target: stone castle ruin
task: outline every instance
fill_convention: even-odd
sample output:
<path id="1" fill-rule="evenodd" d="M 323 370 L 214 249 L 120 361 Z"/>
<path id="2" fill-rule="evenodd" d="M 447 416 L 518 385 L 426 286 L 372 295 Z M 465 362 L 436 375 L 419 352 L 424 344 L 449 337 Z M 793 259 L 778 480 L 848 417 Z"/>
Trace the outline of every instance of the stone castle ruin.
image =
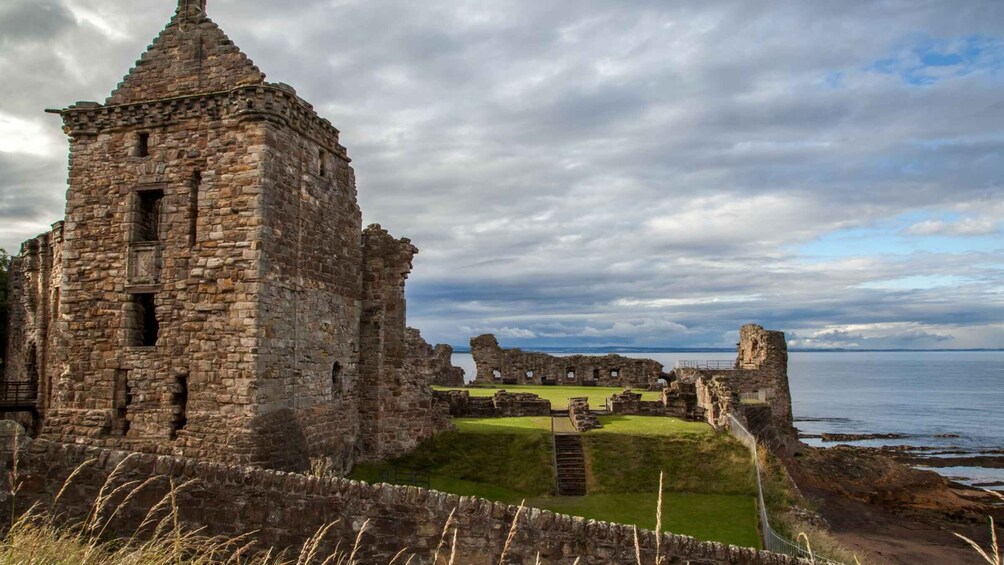
<path id="1" fill-rule="evenodd" d="M 407 350 L 404 369 L 406 373 L 424 375 L 423 380 L 433 385 L 449 387 L 464 387 L 464 369 L 452 365 L 453 348 L 449 345 L 439 343 L 433 347 L 425 341 L 418 329 L 406 328 L 406 342 Z"/>
<path id="2" fill-rule="evenodd" d="M 433 392 L 429 385 L 463 386 L 463 370 L 452 366 L 450 346 L 431 346 L 406 323 L 405 283 L 418 248 L 375 225 L 363 228 L 352 167 L 337 130 L 287 85 L 271 83 L 206 15 L 206 0 L 180 0 L 173 18 L 105 102 L 79 102 L 59 111 L 71 152 L 65 217 L 48 232 L 24 243 L 11 265 L 0 412 L 28 415 L 36 438 L 10 454 L 0 441 L 0 473 L 14 455 L 25 478 L 20 502 L 55 505 L 54 495 L 71 476 L 59 514 L 73 520 L 89 515 L 96 495 L 123 506 L 109 517 L 111 531 L 136 531 L 148 509 L 126 503 L 126 487 L 141 483 L 155 500 L 176 484 L 191 485 L 179 502 L 180 520 L 211 535 L 243 535 L 279 550 L 302 543 L 330 520 L 335 520 L 325 550 L 362 540 L 362 562 L 385 562 L 402 547 L 410 546 L 424 563 L 439 551 L 444 523 L 454 519 L 464 562 L 498 562 L 503 552 L 527 564 L 542 555 L 548 563 L 635 563 L 634 538 L 647 561 L 660 551 L 673 562 L 744 565 L 788 565 L 794 558 L 534 510 L 527 512 L 501 503 L 422 489 L 295 474 L 317 458 L 335 475 L 345 475 L 355 463 L 393 458 L 449 426 L 450 412 L 484 416 L 551 415 L 551 404 L 531 394 L 498 392 L 491 398 L 475 398 L 466 391 Z M 659 362 L 611 355 L 559 357 L 501 349 L 492 335 L 471 340 L 479 384 L 570 384 L 650 388 L 671 380 L 660 402 L 644 402 L 630 392 L 610 400 L 611 412 L 706 416 L 716 426 L 750 394 L 763 399 L 761 420 L 783 432 L 792 428 L 783 334 L 750 325 L 743 328 L 735 370 L 687 367 L 665 375 Z M 587 403 L 573 403 L 576 419 L 592 417 Z M 2 512 L 16 513 L 14 500 Z"/>
<path id="3" fill-rule="evenodd" d="M 104 104 L 82 101 L 59 111 L 71 149 L 65 220 L 26 244 L 13 262 L 9 344 L 5 356 L 4 390 L 33 387 L 41 436 L 60 441 L 290 469 L 305 468 L 309 457 L 328 457 L 345 471 L 356 461 L 380 459 L 407 451 L 437 430 L 426 374 L 404 370 L 410 344 L 406 329 L 404 286 L 417 250 L 407 239 L 398 239 L 376 225 L 363 229 L 353 170 L 338 131 L 287 85 L 266 82 L 265 76 L 206 15 L 205 0 L 181 0 L 173 18 Z"/>
<path id="4" fill-rule="evenodd" d="M 610 397 L 605 408 L 611 414 L 658 415 L 705 420 L 717 429 L 729 427 L 728 415 L 736 417 L 772 447 L 784 451 L 795 445 L 796 435 L 793 425 L 790 393 L 787 374 L 787 347 L 783 332 L 767 330 L 751 323 L 741 327 L 736 362 L 682 362 L 668 373 L 664 373 L 661 363 L 650 359 L 634 359 L 616 355 L 594 356 L 586 355 L 554 356 L 543 353 L 501 348 L 495 336 L 488 334 L 471 339 L 471 351 L 478 370 L 474 385 L 491 386 L 543 384 L 615 387 L 643 389 L 663 389 L 661 400 L 641 401 L 641 395 L 628 390 Z M 465 414 L 466 405 L 454 398 L 450 400 L 451 414 Z"/>
<path id="5" fill-rule="evenodd" d="M 680 389 L 686 388 L 694 391 L 698 406 L 705 410 L 705 419 L 717 429 L 729 426 L 728 418 L 730 414 L 736 417 L 766 444 L 778 451 L 790 451 L 797 443 L 797 436 L 793 424 L 791 400 L 787 371 L 788 355 L 784 332 L 763 329 L 760 325 L 749 324 L 741 328 L 736 362 L 730 367 L 718 367 L 684 362 L 672 371 L 673 384 Z"/>
<path id="6" fill-rule="evenodd" d="M 486 334 L 470 339 L 471 353 L 476 365 L 477 373 L 474 383 L 484 385 L 524 385 L 539 384 L 645 388 L 657 386 L 660 378 L 665 379 L 661 364 L 653 360 L 628 358 L 618 355 L 593 356 L 581 355 L 558 357 L 536 352 L 525 352 L 519 349 L 502 349 L 494 335 Z"/>

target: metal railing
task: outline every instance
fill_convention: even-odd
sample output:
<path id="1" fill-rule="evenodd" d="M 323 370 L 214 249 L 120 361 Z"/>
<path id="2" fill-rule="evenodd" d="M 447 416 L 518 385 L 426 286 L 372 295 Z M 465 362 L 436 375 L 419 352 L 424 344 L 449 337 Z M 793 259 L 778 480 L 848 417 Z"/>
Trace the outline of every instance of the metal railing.
<path id="1" fill-rule="evenodd" d="M 37 383 L 33 381 L 0 381 L 0 407 L 26 407 L 33 406 L 37 400 Z"/>
<path id="2" fill-rule="evenodd" d="M 429 473 L 425 471 L 417 469 L 400 467 L 396 466 L 390 469 L 381 469 L 380 474 L 379 482 L 391 484 L 415 486 L 429 489 L 431 484 L 431 477 Z"/>
<path id="3" fill-rule="evenodd" d="M 757 503 L 763 543 L 766 550 L 776 553 L 807 559 L 813 559 L 815 564 L 826 565 L 846 565 L 840 562 L 813 555 L 805 548 L 775 532 L 770 525 L 764 500 L 762 481 L 762 472 L 758 454 L 758 445 L 756 439 L 733 415 L 728 414 L 729 424 L 728 429 L 730 434 L 750 449 L 756 471 L 757 491 Z"/>
<path id="4" fill-rule="evenodd" d="M 761 389 L 751 392 L 742 392 L 739 394 L 741 403 L 761 404 L 765 403 L 774 396 L 772 389 Z"/>
<path id="5" fill-rule="evenodd" d="M 698 369 L 707 370 L 736 370 L 735 361 L 731 360 L 680 360 L 676 362 L 676 368 Z"/>

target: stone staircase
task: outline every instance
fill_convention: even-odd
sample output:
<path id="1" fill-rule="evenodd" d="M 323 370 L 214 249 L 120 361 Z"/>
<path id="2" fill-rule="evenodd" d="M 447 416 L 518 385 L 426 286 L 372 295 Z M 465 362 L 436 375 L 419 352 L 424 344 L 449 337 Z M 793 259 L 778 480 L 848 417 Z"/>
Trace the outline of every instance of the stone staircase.
<path id="1" fill-rule="evenodd" d="M 557 496 L 582 496 L 586 494 L 586 475 L 581 437 L 576 433 L 557 433 L 553 436 L 555 457 L 554 456 Z"/>

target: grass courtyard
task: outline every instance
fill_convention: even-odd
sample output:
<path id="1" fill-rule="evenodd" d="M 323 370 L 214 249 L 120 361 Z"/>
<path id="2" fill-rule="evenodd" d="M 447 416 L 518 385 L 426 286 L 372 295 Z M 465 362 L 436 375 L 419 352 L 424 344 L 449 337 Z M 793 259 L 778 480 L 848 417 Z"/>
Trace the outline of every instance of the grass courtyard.
<path id="1" fill-rule="evenodd" d="M 607 398 L 624 390 L 623 388 L 613 387 L 520 385 L 499 385 L 495 387 L 482 387 L 456 388 L 433 386 L 434 390 L 467 390 L 472 397 L 488 397 L 494 395 L 497 390 L 504 390 L 511 392 L 527 392 L 535 394 L 551 402 L 552 409 L 559 410 L 568 409 L 568 398 L 579 397 L 588 397 L 590 406 L 594 408 L 602 408 L 605 404 Z M 661 393 L 657 391 L 639 391 L 642 395 L 642 400 L 659 400 Z"/>
<path id="2" fill-rule="evenodd" d="M 551 452 L 549 417 L 455 419 L 456 431 L 444 432 L 426 441 L 413 452 L 395 460 L 390 465 L 429 471 L 433 489 L 516 504 L 525 499 L 526 505 L 589 518 L 654 528 L 659 472 L 664 471 L 663 530 L 703 539 L 754 547 L 759 546 L 753 469 L 745 449 L 726 435 L 717 434 L 706 424 L 659 417 L 631 416 L 605 416 L 600 418 L 605 428 L 583 433 L 589 495 L 584 497 L 554 497 Z M 351 478 L 378 482 L 382 465 L 359 465 Z"/>

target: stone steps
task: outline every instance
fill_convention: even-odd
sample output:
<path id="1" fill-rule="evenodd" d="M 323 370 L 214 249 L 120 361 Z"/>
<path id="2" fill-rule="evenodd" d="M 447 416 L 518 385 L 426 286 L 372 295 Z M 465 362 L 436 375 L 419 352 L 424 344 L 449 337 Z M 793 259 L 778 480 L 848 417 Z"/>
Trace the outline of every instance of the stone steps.
<path id="1" fill-rule="evenodd" d="M 578 434 L 555 434 L 554 438 L 555 460 L 555 471 L 558 496 L 582 496 L 586 494 L 586 477 L 584 455 L 581 438 Z"/>

